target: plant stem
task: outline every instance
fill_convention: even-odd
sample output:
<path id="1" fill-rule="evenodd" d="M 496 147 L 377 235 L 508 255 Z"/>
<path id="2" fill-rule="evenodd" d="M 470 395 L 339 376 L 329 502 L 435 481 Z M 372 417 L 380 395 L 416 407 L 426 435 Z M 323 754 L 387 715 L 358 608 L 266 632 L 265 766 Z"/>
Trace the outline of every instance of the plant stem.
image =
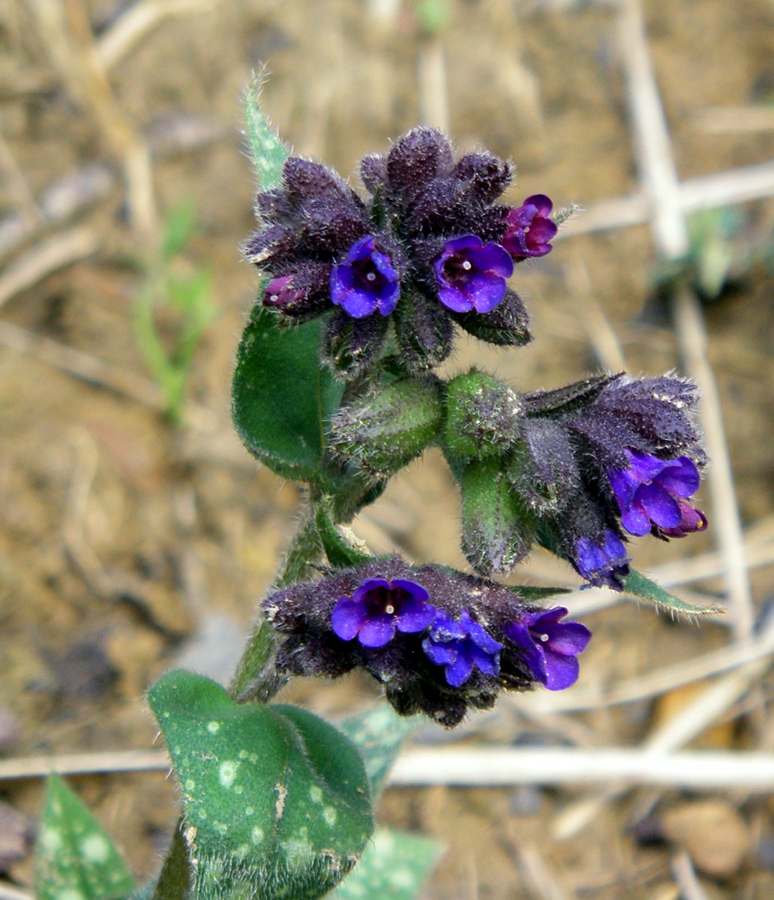
<path id="1" fill-rule="evenodd" d="M 275 640 L 272 624 L 262 618 L 257 624 L 249 639 L 230 688 L 230 693 L 235 702 L 269 702 L 288 679 L 276 673 L 273 663 Z M 274 583 L 274 588 L 281 588 L 308 578 L 314 565 L 321 558 L 323 547 L 317 528 L 313 503 L 307 500 L 298 529 L 289 549 L 282 568 Z"/>

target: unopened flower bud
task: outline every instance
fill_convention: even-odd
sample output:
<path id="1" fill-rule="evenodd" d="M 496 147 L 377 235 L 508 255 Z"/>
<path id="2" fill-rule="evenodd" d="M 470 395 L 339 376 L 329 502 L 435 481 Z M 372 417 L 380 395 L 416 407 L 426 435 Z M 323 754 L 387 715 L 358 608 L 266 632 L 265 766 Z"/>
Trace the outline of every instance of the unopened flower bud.
<path id="1" fill-rule="evenodd" d="M 506 574 L 530 551 L 534 535 L 534 518 L 515 494 L 499 457 L 473 461 L 466 467 L 462 479 L 462 548 L 472 567 L 482 574 Z"/>
<path id="2" fill-rule="evenodd" d="M 500 456 L 512 446 L 520 436 L 520 418 L 523 408 L 519 395 L 505 384 L 490 376 L 474 369 L 451 380 L 447 386 L 446 420 L 444 438 L 444 450 L 453 457 L 479 457 Z"/>
<path id="3" fill-rule="evenodd" d="M 331 448 L 340 458 L 353 463 L 373 477 L 387 476 L 397 471 L 419 455 L 438 435 L 442 426 L 443 398 L 441 382 L 433 375 L 417 378 L 406 378 L 382 388 L 375 389 L 354 404 L 341 408 L 332 421 L 330 436 Z"/>

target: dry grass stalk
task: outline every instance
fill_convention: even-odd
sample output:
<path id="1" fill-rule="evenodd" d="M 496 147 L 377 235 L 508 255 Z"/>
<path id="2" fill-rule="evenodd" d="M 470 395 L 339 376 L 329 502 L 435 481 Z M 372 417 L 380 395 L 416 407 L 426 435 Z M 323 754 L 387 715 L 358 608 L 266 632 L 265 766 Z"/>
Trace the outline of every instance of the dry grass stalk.
<path id="1" fill-rule="evenodd" d="M 0 307 L 22 291 L 34 286 L 48 276 L 59 270 L 82 260 L 96 252 L 99 245 L 98 235 L 90 228 L 85 226 L 79 226 L 42 241 L 22 257 L 6 268 L 0 276 Z"/>
<path id="2" fill-rule="evenodd" d="M 509 842 L 517 856 L 524 879 L 531 895 L 538 900 L 569 900 L 570 896 L 557 879 L 536 844 L 530 843 L 523 845 L 513 836 L 509 835 Z"/>
<path id="3" fill-rule="evenodd" d="M 156 220 L 150 154 L 147 144 L 136 135 L 118 106 L 96 51 L 87 11 L 82 0 L 27 0 L 35 16 L 40 35 L 53 62 L 67 87 L 76 98 L 86 102 L 104 138 L 114 153 L 122 162 L 127 184 L 130 213 L 139 238 L 145 242 L 150 242 L 155 234 Z"/>
<path id="4" fill-rule="evenodd" d="M 115 367 L 90 355 L 37 335 L 25 329 L 0 320 L 0 345 L 19 353 L 24 353 L 94 386 L 107 389 L 161 412 L 165 410 L 166 404 L 159 388 L 154 382 L 130 372 Z M 204 407 L 189 401 L 186 405 L 185 421 L 194 428 L 208 432 L 214 430 L 214 415 Z"/>
<path id="5" fill-rule="evenodd" d="M 714 462 L 708 477 L 721 556 L 724 560 L 727 592 L 732 607 L 735 636 L 739 639 L 750 637 L 753 631 L 754 609 L 745 563 L 741 526 L 716 383 L 706 355 L 706 333 L 696 294 L 686 288 L 680 291 L 675 299 L 676 327 L 688 372 L 702 389 L 703 397 L 700 413 L 708 451 Z M 640 0 L 625 0 L 622 6 L 621 33 L 625 54 L 629 103 L 635 131 L 635 141 L 646 187 L 654 207 L 652 225 L 660 252 L 666 259 L 677 259 L 685 255 L 690 247 L 687 226 L 678 200 L 679 188 L 667 125 L 648 51 Z"/>
<path id="6" fill-rule="evenodd" d="M 768 162 L 699 178 L 687 179 L 678 185 L 679 206 L 684 214 L 762 199 L 774 195 L 774 163 Z M 651 205 L 646 194 L 640 192 L 629 196 L 601 202 L 568 220 L 562 227 L 555 239 L 562 239 L 581 234 L 646 224 L 650 221 Z"/>
<path id="7" fill-rule="evenodd" d="M 682 900 L 709 900 L 709 896 L 700 883 L 693 866 L 692 860 L 687 852 L 683 851 L 675 856 L 672 862 L 672 871 L 678 886 Z"/>
<path id="8" fill-rule="evenodd" d="M 137 45 L 149 34 L 166 20 L 174 17 L 211 11 L 217 7 L 219 0 L 138 0 L 121 15 L 99 39 L 96 44 L 96 54 L 100 65 L 104 71 L 108 71 L 128 56 Z"/>

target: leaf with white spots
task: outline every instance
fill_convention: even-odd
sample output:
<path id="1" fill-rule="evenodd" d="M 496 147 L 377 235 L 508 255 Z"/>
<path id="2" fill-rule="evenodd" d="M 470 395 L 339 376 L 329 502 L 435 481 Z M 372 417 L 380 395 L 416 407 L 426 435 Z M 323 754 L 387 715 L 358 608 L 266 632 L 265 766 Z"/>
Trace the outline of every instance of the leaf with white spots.
<path id="1" fill-rule="evenodd" d="M 329 900 L 414 900 L 418 895 L 426 879 L 434 867 L 443 850 L 440 844 L 431 839 L 383 829 L 378 831 L 356 868 L 330 896 Z"/>
<path id="2" fill-rule="evenodd" d="M 355 716 L 349 717 L 340 723 L 339 727 L 357 746 L 364 760 L 373 793 L 377 794 L 381 789 L 399 753 L 404 740 L 419 727 L 427 722 L 422 716 L 405 717 L 397 715 L 390 706 L 382 705 Z"/>
<path id="3" fill-rule="evenodd" d="M 110 838 L 78 798 L 57 775 L 52 773 L 49 780 L 38 837 L 35 867 L 35 895 L 38 900 L 115 900 L 126 897 L 135 887 L 134 882 Z"/>
<path id="4" fill-rule="evenodd" d="M 259 886 L 261 900 L 284 897 L 303 900 L 320 897 L 337 884 L 358 860 L 373 830 L 370 787 L 362 759 L 353 743 L 330 725 L 310 713 L 288 705 L 236 704 L 222 686 L 200 675 L 178 671 L 165 676 L 149 691 L 149 704 L 163 732 L 183 794 L 186 839 L 195 869 L 194 896 L 203 900 L 246 895 Z"/>

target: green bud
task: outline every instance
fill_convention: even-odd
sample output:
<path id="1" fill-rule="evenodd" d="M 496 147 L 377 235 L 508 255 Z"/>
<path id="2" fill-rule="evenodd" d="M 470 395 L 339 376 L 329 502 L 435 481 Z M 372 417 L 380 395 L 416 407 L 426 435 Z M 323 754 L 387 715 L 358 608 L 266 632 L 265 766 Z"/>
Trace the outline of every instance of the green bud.
<path id="1" fill-rule="evenodd" d="M 484 373 L 474 370 L 456 377 L 448 383 L 444 443 L 447 454 L 454 457 L 483 458 L 502 455 L 516 442 L 520 434 L 520 418 L 523 406 L 520 396 L 505 384 Z"/>
<path id="2" fill-rule="evenodd" d="M 533 541 L 534 519 L 515 493 L 507 477 L 501 459 L 473 460 L 465 469 L 462 479 L 462 549 L 473 568 L 482 575 L 507 574 L 529 551 Z"/>
<path id="3" fill-rule="evenodd" d="M 351 405 L 342 407 L 332 420 L 330 436 L 330 445 L 334 453 L 344 460 L 353 463 L 375 478 L 389 476 L 416 458 L 438 435 L 442 427 L 443 397 L 442 383 L 434 376 L 401 379 L 385 387 L 374 389 Z"/>

